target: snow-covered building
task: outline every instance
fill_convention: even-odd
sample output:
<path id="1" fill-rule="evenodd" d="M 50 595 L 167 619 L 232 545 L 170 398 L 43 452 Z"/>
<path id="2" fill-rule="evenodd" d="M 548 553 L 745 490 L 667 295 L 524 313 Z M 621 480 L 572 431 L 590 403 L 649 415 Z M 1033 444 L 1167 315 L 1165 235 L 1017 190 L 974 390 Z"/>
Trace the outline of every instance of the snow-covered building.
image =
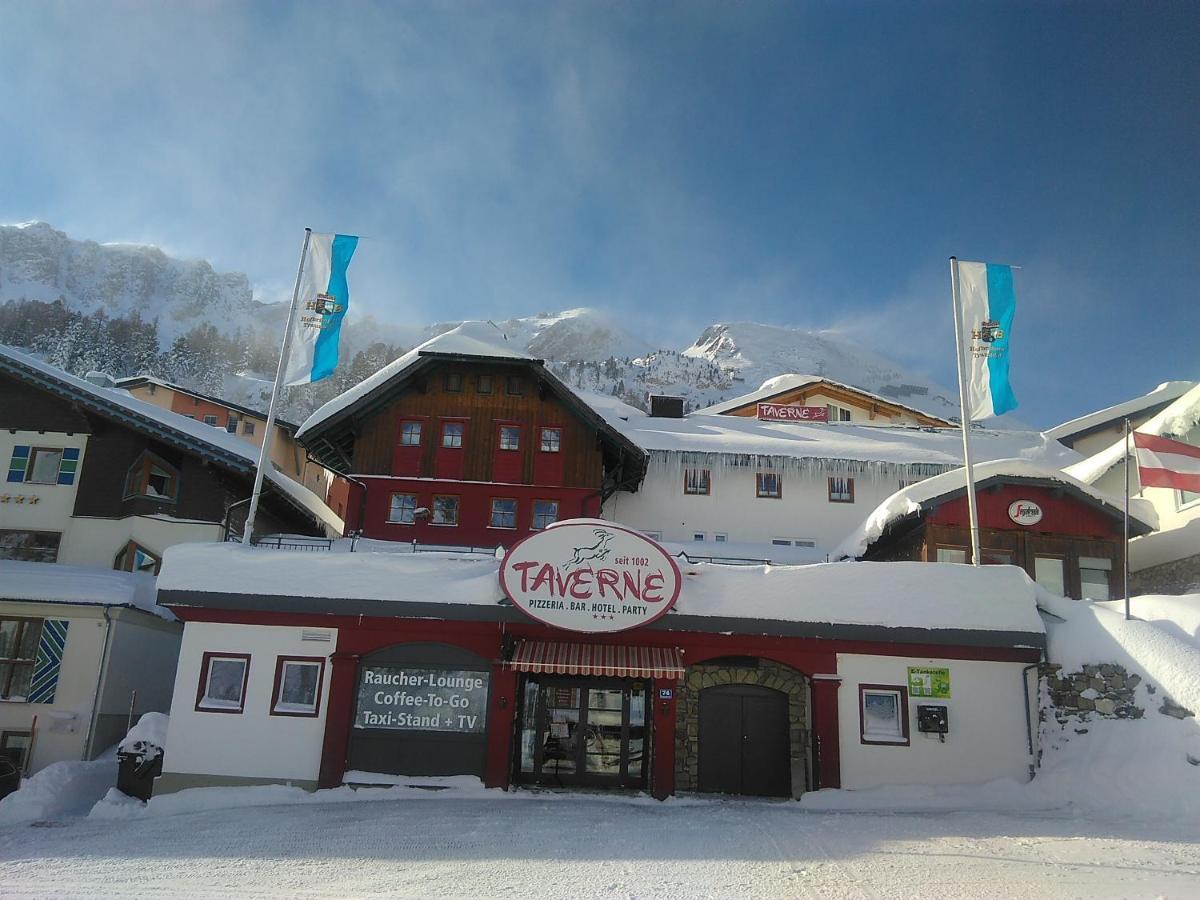
<path id="1" fill-rule="evenodd" d="M 1130 493 L 1154 506 L 1158 519 L 1158 529 L 1153 533 L 1137 537 L 1129 543 L 1131 590 L 1144 593 L 1176 593 L 1197 590 L 1200 585 L 1200 494 L 1166 487 L 1141 487 L 1136 465 L 1129 472 Z M 1134 430 L 1140 433 L 1168 438 L 1200 448 L 1200 383 L 1170 382 L 1145 397 L 1101 412 L 1092 417 L 1104 419 L 1108 424 L 1098 435 L 1104 438 L 1104 444 L 1086 459 L 1066 467 L 1066 473 L 1110 495 L 1123 497 L 1127 451 L 1122 419 L 1129 414 Z M 1169 395 L 1188 385 L 1187 389 L 1165 404 L 1161 395 Z M 1142 413 L 1134 414 L 1128 408 L 1135 405 Z M 1114 419 L 1112 409 L 1120 410 Z"/>
<path id="2" fill-rule="evenodd" d="M 615 490 L 637 491 L 646 463 L 643 451 L 582 400 L 530 354 L 507 344 L 503 334 L 489 323 L 467 323 L 422 344 L 312 413 L 296 436 L 318 462 L 350 478 L 355 487 L 349 502 L 348 526 L 369 538 L 450 546 L 505 546 L 560 519 L 594 515 Z"/>
<path id="3" fill-rule="evenodd" d="M 636 493 L 618 492 L 604 503 L 603 515 L 667 542 L 703 543 L 709 553 L 721 551 L 711 544 L 751 544 L 760 547 L 757 555 L 770 557 L 776 547 L 810 547 L 826 555 L 854 530 L 872 510 L 900 488 L 962 466 L 962 442 L 959 428 L 848 422 L 768 421 L 740 416 L 696 413 L 678 418 L 654 417 L 609 403 L 601 407 L 612 423 L 649 455 L 645 480 Z M 1020 457 L 1057 467 L 1080 458 L 1070 450 L 1036 432 L 978 429 L 972 435 L 973 452 L 979 460 Z"/>
<path id="4" fill-rule="evenodd" d="M 982 565 L 1017 565 L 1052 594 L 1105 601 L 1121 595 L 1124 563 L 1124 498 L 1111 496 L 1062 472 L 1021 460 L 998 460 L 974 465 Z M 903 488 L 881 503 L 835 552 L 835 558 L 962 563 L 971 562 L 970 524 L 964 472 L 960 469 Z M 1145 500 L 1132 500 L 1129 527 L 1133 536 L 1150 535 L 1158 521 L 1154 510 Z"/>
<path id="5" fill-rule="evenodd" d="M 221 541 L 242 528 L 252 487 L 259 448 L 235 436 L 133 397 L 129 393 L 92 384 L 10 348 L 0 347 L 0 456 L 7 464 L 6 479 L 0 487 L 0 558 L 60 563 L 154 573 L 166 548 L 176 543 Z M 260 531 L 341 536 L 343 521 L 316 495 L 276 469 L 267 471 Z"/>
<path id="6" fill-rule="evenodd" d="M 151 376 L 136 376 L 116 380 L 113 386 L 139 399 L 239 437 L 257 447 L 262 448 L 266 434 L 266 413 Z M 310 459 L 294 437 L 299 426 L 276 417 L 271 447 L 271 461 L 277 470 L 303 485 L 325 501 L 344 520 L 348 484 L 318 463 Z"/>
<path id="7" fill-rule="evenodd" d="M 365 551 L 311 554 L 224 545 L 173 547 L 160 574 L 160 600 L 186 622 L 159 793 L 197 786 L 287 783 L 308 787 L 401 782 L 406 776 L 475 775 L 490 785 L 644 789 L 660 798 L 685 790 L 790 797 L 821 787 L 964 783 L 1031 776 L 1035 755 L 1036 677 L 1029 677 L 1045 646 L 1034 585 L 1019 569 L 891 563 L 749 566 L 676 562 L 644 535 L 599 519 L 553 525 L 515 546 L 504 560 L 459 552 Z"/>
<path id="8" fill-rule="evenodd" d="M 1127 418 L 1135 430 L 1196 387 L 1198 382 L 1180 380 L 1162 383 L 1146 394 L 1070 420 L 1047 430 L 1047 435 L 1086 457 L 1107 449 L 1124 436 L 1124 422 Z"/>
<path id="9" fill-rule="evenodd" d="M 131 719 L 147 711 L 168 711 L 183 626 L 169 611 L 155 603 L 155 579 L 148 575 L 42 563 L 0 560 L 0 675 L 0 752 L 28 775 L 58 761 L 92 759 L 114 745 L 125 733 Z"/>
<path id="10" fill-rule="evenodd" d="M 791 421 L 804 421 L 823 414 L 828 421 L 942 427 L 951 427 L 952 422 L 877 394 L 818 375 L 786 374 L 768 379 L 755 391 L 697 410 L 697 414 L 738 416 L 788 422 L 790 416 L 797 416 Z"/>

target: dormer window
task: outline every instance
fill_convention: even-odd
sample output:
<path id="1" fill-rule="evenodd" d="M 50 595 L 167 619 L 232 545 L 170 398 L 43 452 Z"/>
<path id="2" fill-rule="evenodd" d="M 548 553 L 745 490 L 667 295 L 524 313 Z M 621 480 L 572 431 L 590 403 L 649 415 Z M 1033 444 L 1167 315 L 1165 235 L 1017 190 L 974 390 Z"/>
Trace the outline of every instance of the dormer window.
<path id="1" fill-rule="evenodd" d="M 174 502 L 177 498 L 179 478 L 178 471 L 152 452 L 144 452 L 130 469 L 127 476 L 125 490 L 125 499 L 143 497 L 161 501 Z"/>

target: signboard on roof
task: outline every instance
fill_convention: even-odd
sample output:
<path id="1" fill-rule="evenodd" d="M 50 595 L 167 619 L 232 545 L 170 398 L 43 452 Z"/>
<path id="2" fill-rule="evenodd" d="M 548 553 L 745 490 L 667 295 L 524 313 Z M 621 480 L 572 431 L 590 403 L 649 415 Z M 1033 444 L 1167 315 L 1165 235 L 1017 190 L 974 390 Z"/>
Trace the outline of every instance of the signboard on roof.
<path id="1" fill-rule="evenodd" d="M 793 406 L 773 403 L 759 402 L 757 406 L 757 419 L 764 421 L 795 422 L 827 422 L 829 418 L 829 412 L 827 406 Z"/>
<path id="2" fill-rule="evenodd" d="M 1010 504 L 1008 508 L 1008 517 L 1017 525 L 1035 525 L 1043 519 L 1043 512 L 1040 506 L 1032 500 L 1022 499 Z"/>
<path id="3" fill-rule="evenodd" d="M 683 580 L 676 562 L 663 547 L 640 533 L 600 519 L 564 520 L 515 544 L 507 553 L 500 567 L 500 582 L 505 593 L 522 612 L 544 624 L 569 631 L 593 633 L 614 633 L 649 624 L 666 614 L 676 604 Z"/>

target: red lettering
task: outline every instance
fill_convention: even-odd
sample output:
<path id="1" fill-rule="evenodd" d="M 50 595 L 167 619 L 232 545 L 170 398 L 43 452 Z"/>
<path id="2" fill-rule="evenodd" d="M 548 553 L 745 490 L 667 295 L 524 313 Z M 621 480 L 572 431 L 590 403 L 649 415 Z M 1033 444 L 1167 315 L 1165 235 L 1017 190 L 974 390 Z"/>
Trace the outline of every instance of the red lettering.
<path id="1" fill-rule="evenodd" d="M 640 570 L 636 570 L 636 575 L 627 571 L 624 574 L 624 590 L 626 597 L 631 596 L 636 599 L 641 599 Z"/>
<path id="2" fill-rule="evenodd" d="M 643 582 L 643 587 L 641 597 L 644 602 L 653 603 L 662 602 L 664 599 L 661 592 L 665 579 L 661 572 L 656 572 L 646 576 Z"/>
<path id="3" fill-rule="evenodd" d="M 536 566 L 537 562 L 527 561 L 513 564 L 512 568 L 521 573 L 521 591 L 525 593 L 528 589 L 528 570 Z"/>
<path id="4" fill-rule="evenodd" d="M 584 569 L 573 571 L 569 577 L 570 587 L 570 595 L 576 599 L 583 600 L 590 598 L 591 594 L 591 586 L 588 582 L 589 577 L 593 573 L 589 570 Z"/>
<path id="5" fill-rule="evenodd" d="M 596 579 L 599 587 L 600 597 L 605 597 L 605 587 L 612 588 L 614 593 L 620 599 L 619 582 L 619 574 L 615 570 L 609 569 L 601 569 L 596 572 Z"/>
<path id="6" fill-rule="evenodd" d="M 535 592 L 544 585 L 549 585 L 551 597 L 554 595 L 554 581 L 555 571 L 553 566 L 549 564 L 544 564 L 534 579 L 531 590 Z"/>

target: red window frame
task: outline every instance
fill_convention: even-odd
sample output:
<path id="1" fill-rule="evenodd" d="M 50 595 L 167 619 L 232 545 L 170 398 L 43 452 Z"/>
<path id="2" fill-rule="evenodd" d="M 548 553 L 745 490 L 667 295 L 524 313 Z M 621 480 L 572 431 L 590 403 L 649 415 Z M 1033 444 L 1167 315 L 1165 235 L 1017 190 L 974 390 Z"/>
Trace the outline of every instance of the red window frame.
<path id="1" fill-rule="evenodd" d="M 420 499 L 417 493 L 406 491 L 391 492 L 388 496 L 388 504 L 385 516 L 385 524 L 400 526 L 408 526 L 416 524 L 415 510 L 420 508 Z M 412 521 L 404 521 L 391 518 L 393 505 L 393 498 L 398 496 L 413 497 L 413 508 L 414 516 Z"/>
<path id="2" fill-rule="evenodd" d="M 194 708 L 194 712 L 236 714 L 243 714 L 245 706 L 251 658 L 251 654 L 234 652 L 206 651 L 202 654 L 201 665 L 198 682 L 196 699 Z M 242 659 L 245 663 L 239 708 L 225 708 L 202 705 L 207 686 L 210 662 L 213 658 L 228 659 Z"/>
<path id="3" fill-rule="evenodd" d="M 275 716 L 313 718 L 319 717 L 323 690 L 323 685 L 326 661 L 325 657 L 311 657 L 282 655 L 277 657 L 272 696 L 268 715 Z M 282 687 L 282 680 L 285 663 L 296 663 L 319 664 L 319 671 L 314 708 L 312 712 L 292 711 L 280 711 L 276 709 Z"/>
<path id="4" fill-rule="evenodd" d="M 862 683 L 858 685 L 858 710 L 860 725 L 860 743 L 875 746 L 904 747 L 911 746 L 911 740 L 909 720 L 908 688 L 902 685 L 888 684 Z M 864 700 L 866 691 L 875 691 L 898 692 L 900 700 L 900 721 L 903 740 L 871 740 L 866 734 L 865 723 Z"/>
<path id="5" fill-rule="evenodd" d="M 512 497 L 492 497 L 489 502 L 488 529 L 515 531 L 518 528 L 520 504 L 518 498 Z M 510 502 L 514 504 L 513 513 L 513 523 L 511 526 L 495 524 L 494 520 L 497 502 Z"/>
<path id="6" fill-rule="evenodd" d="M 542 499 L 535 498 L 531 505 L 531 530 L 536 531 L 540 531 L 544 530 L 556 522 L 560 521 L 561 515 L 561 503 L 559 499 L 540 498 Z M 538 518 L 537 507 L 539 503 L 545 503 L 554 504 L 555 510 L 555 516 L 554 521 L 539 526 L 537 520 Z"/>
<path id="7" fill-rule="evenodd" d="M 465 448 L 467 425 L 467 420 L 463 419 L 443 419 L 441 423 L 439 438 L 439 449 L 446 450 L 462 450 Z M 457 425 L 461 427 L 461 431 L 458 444 L 446 444 L 447 427 L 451 425 Z"/>

